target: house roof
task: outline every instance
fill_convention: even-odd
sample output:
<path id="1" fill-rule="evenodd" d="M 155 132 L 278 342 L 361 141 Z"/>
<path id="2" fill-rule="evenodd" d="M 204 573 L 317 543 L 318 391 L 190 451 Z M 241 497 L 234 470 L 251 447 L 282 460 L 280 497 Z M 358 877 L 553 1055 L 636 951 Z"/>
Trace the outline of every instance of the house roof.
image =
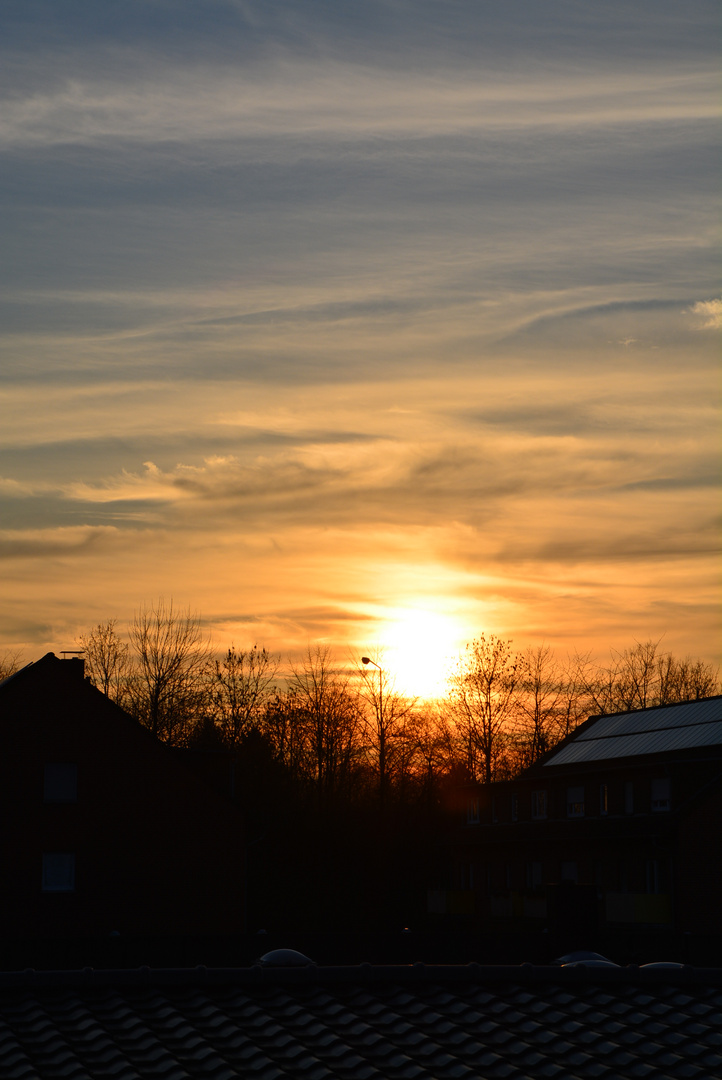
<path id="1" fill-rule="evenodd" d="M 445 1080 L 482 1077 L 516 1080 L 527 1078 L 705 1078 L 722 1073 L 722 971 L 691 969 L 558 969 L 550 968 L 427 967 L 419 964 L 400 968 L 382 967 L 218 970 L 198 968 L 191 971 L 21 972 L 0 975 L 0 1059 L 5 1080 L 79 1078 L 129 1080 L 141 1077 L 266 1080 L 285 1077 L 337 1080 Z"/>
<path id="2" fill-rule="evenodd" d="M 722 696 L 684 703 L 594 718 L 570 738 L 556 753 L 552 752 L 544 762 L 544 767 L 583 762 L 661 753 L 722 744 Z"/>

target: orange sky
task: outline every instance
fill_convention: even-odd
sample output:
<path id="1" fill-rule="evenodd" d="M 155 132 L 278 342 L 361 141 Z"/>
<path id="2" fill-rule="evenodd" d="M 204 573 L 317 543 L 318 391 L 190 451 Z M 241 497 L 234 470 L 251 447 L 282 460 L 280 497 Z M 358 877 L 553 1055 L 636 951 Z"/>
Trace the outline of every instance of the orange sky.
<path id="1" fill-rule="evenodd" d="M 286 4 L 238 7 L 213 0 L 202 28 L 178 18 L 173 48 L 156 25 L 86 21 L 18 15 L 4 39 L 9 78 L 0 143 L 8 184 L 2 198 L 9 225 L 0 329 L 3 351 L 0 441 L 0 555 L 3 567 L 0 649 L 21 649 L 25 659 L 73 647 L 78 634 L 113 616 L 123 627 L 137 607 L 161 596 L 199 611 L 218 645 L 259 643 L 286 656 L 322 640 L 349 657 L 383 644 L 404 654 L 446 657 L 482 631 L 599 655 L 653 637 L 675 652 L 719 661 L 718 384 L 720 322 L 715 145 L 719 107 L 709 5 L 589 8 L 516 2 L 494 12 L 461 2 L 438 35 L 439 4 L 398 5 L 368 4 L 362 23 L 326 7 L 305 25 Z"/>

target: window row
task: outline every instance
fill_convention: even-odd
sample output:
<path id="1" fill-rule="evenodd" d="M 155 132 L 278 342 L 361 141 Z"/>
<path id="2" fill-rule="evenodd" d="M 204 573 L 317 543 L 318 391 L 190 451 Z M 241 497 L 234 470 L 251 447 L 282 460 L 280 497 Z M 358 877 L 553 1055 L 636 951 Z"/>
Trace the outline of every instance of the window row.
<path id="1" fill-rule="evenodd" d="M 671 878 L 671 863 L 667 857 L 642 857 L 623 859 L 610 859 L 605 862 L 587 860 L 582 863 L 572 859 L 557 861 L 524 860 L 502 861 L 482 864 L 463 860 L 456 864 L 450 886 L 455 889 L 474 891 L 483 895 L 501 895 L 508 892 L 538 893 L 558 886 L 582 885 L 596 887 L 599 896 L 604 892 L 660 894 L 669 891 Z"/>
<path id="2" fill-rule="evenodd" d="M 525 792 L 519 791 L 509 794 L 492 796 L 491 819 L 494 824 L 506 821 L 516 822 L 530 817 L 534 821 L 540 821 L 552 817 L 582 818 L 588 816 L 606 816 L 612 813 L 631 814 L 648 811 L 654 813 L 671 811 L 671 782 L 669 778 L 654 778 L 643 793 L 640 785 L 631 780 L 625 781 L 622 789 L 614 789 L 614 806 L 610 797 L 610 787 L 606 782 L 595 785 L 574 785 L 553 793 L 555 797 L 555 806 L 550 806 L 550 792 L 546 789 L 533 789 L 530 794 L 530 802 L 522 806 Z M 481 823 L 480 798 L 472 797 L 467 804 L 467 824 L 472 825 Z"/>
<path id="3" fill-rule="evenodd" d="M 583 786 L 568 787 L 566 793 L 566 817 L 577 818 L 590 815 L 607 816 L 609 812 L 609 786 L 605 782 L 598 785 L 598 801 L 590 806 L 587 802 L 588 790 Z M 649 810 L 654 813 L 670 811 L 671 807 L 671 783 L 669 778 L 658 778 L 651 781 Z M 623 795 L 624 814 L 633 814 L 644 809 L 643 805 L 638 805 L 639 800 L 635 798 L 635 786 L 633 781 L 629 780 L 624 782 Z M 544 796 L 544 810 L 536 816 L 532 805 L 532 817 L 546 817 L 546 797 L 544 792 L 532 793 Z"/>

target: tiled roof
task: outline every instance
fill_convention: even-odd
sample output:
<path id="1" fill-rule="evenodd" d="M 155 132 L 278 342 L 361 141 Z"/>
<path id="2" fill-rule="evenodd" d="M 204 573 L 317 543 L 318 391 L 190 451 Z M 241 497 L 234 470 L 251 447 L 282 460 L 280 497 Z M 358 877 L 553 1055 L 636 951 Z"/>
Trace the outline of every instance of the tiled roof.
<path id="1" fill-rule="evenodd" d="M 601 717 L 589 722 L 556 753 L 552 753 L 544 762 L 544 767 L 587 761 L 599 760 L 673 751 L 704 746 L 722 745 L 722 696 L 685 703 Z"/>
<path id="2" fill-rule="evenodd" d="M 152 1079 L 267 1080 L 286 1077 L 314 1080 L 431 1080 L 553 1078 L 708 1078 L 722 1076 L 722 972 L 693 970 L 582 969 L 449 967 L 372 968 L 366 964 L 356 968 L 216 971 L 14 973 L 0 976 L 0 1075 L 6 1080 Z"/>

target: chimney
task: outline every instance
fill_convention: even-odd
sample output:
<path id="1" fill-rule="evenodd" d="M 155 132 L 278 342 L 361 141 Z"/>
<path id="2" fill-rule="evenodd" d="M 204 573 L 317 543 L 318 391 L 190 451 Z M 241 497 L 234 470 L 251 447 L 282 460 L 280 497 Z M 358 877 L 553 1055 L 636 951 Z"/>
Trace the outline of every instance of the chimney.
<path id="1" fill-rule="evenodd" d="M 84 681 L 84 667 L 83 650 L 65 650 L 61 652 L 62 661 L 67 665 L 64 670 L 67 674 L 80 681 Z"/>

